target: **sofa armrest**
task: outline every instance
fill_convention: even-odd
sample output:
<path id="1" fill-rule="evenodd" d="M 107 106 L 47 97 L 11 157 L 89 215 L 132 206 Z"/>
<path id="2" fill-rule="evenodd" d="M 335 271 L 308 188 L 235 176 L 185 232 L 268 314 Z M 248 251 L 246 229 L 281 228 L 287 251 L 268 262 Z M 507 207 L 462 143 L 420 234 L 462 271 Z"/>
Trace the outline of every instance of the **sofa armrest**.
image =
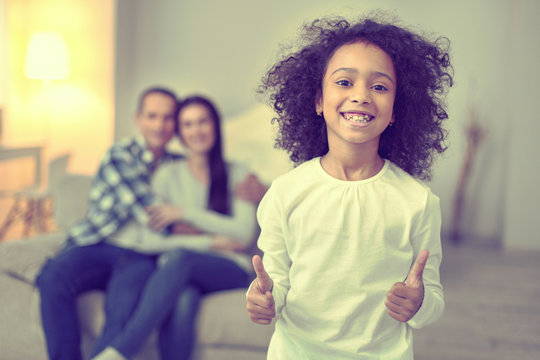
<path id="1" fill-rule="evenodd" d="M 66 238 L 65 232 L 56 232 L 42 235 L 31 238 L 5 242 L 0 244 L 0 271 L 27 282 L 33 284 L 44 262 L 58 251 L 63 244 Z"/>

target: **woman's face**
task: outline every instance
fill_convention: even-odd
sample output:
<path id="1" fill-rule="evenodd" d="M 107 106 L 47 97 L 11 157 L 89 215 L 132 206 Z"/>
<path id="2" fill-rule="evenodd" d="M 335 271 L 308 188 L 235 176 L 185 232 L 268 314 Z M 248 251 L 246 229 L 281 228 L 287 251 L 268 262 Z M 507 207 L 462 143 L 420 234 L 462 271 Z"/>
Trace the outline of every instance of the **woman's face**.
<path id="1" fill-rule="evenodd" d="M 209 111 L 204 105 L 197 104 L 193 104 L 185 107 L 181 110 L 178 116 L 179 122 L 179 128 L 180 136 L 185 146 L 189 149 L 192 154 L 206 155 L 213 148 L 216 138 L 214 124 L 214 122 Z"/>

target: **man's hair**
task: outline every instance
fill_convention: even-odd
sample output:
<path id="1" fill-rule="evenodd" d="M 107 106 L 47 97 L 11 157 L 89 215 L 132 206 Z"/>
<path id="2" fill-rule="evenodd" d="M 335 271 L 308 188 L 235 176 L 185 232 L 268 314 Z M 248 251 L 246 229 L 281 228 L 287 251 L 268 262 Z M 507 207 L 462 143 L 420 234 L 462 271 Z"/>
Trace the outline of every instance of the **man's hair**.
<path id="1" fill-rule="evenodd" d="M 137 112 L 139 114 L 142 112 L 145 100 L 148 95 L 156 93 L 171 97 L 171 99 L 173 99 L 177 104 L 177 97 L 175 93 L 171 90 L 163 87 L 151 87 L 143 91 L 139 97 Z M 177 110 L 178 106 L 176 106 L 175 109 L 175 117 L 176 119 Z"/>

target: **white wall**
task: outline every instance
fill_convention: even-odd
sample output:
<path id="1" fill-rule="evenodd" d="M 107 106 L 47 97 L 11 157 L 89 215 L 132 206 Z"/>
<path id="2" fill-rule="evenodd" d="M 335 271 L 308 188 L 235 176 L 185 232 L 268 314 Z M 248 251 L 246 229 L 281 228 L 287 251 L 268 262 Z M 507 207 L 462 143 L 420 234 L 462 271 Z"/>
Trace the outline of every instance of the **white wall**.
<path id="1" fill-rule="evenodd" d="M 511 58 L 509 69 L 501 75 L 501 91 L 506 95 L 505 100 L 498 104 L 511 110 L 507 121 L 509 130 L 507 140 L 510 144 L 509 148 L 508 161 L 505 165 L 505 170 L 508 174 L 506 185 L 506 194 L 504 244 L 506 248 L 540 249 L 540 188 L 538 184 L 538 179 L 540 175 L 540 116 L 538 110 L 538 105 L 540 101 L 540 73 L 538 69 L 540 61 L 540 42 L 538 38 L 539 30 L 538 19 L 540 15 L 540 2 L 532 0 L 519 0 L 514 3 L 511 21 L 513 35 L 511 44 L 505 44 Z"/>
<path id="2" fill-rule="evenodd" d="M 334 0 L 276 0 L 269 2 L 246 0 L 232 0 L 224 2 L 217 0 L 186 1 L 166 0 L 147 1 L 141 0 L 117 0 L 116 119 L 115 138 L 126 136 L 134 131 L 131 119 L 138 93 L 148 85 L 161 84 L 177 89 L 180 95 L 203 93 L 215 99 L 226 118 L 232 118 L 258 103 L 254 91 L 268 66 L 276 60 L 280 46 L 294 39 L 297 30 L 301 24 L 324 15 L 344 15 L 348 17 L 378 8 L 391 11 L 406 23 L 426 31 L 448 36 L 452 42 L 452 58 L 455 69 L 455 86 L 451 91 L 448 99 L 450 119 L 447 124 L 450 134 L 449 149 L 436 165 L 431 186 L 441 199 L 445 232 L 451 222 L 452 204 L 456 181 L 465 148 L 463 129 L 468 119 L 468 108 L 474 104 L 489 135 L 480 150 L 467 195 L 463 229 L 465 234 L 475 236 L 478 242 L 501 242 L 507 215 L 504 211 L 509 154 L 514 154 L 508 147 L 508 135 L 513 129 L 509 121 L 516 113 L 515 106 L 508 105 L 508 76 L 519 69 L 510 70 L 512 57 L 509 46 L 517 35 L 527 34 L 528 27 L 535 27 L 534 18 L 524 10 L 516 12 L 512 0 L 439 1 L 423 0 Z M 518 34 L 510 29 L 513 23 L 524 21 L 524 30 Z M 536 8 L 535 0 L 522 0 L 521 4 Z M 532 49 L 521 47 L 522 55 L 527 57 Z M 519 120 L 530 124 L 523 127 L 533 126 L 531 118 Z"/>

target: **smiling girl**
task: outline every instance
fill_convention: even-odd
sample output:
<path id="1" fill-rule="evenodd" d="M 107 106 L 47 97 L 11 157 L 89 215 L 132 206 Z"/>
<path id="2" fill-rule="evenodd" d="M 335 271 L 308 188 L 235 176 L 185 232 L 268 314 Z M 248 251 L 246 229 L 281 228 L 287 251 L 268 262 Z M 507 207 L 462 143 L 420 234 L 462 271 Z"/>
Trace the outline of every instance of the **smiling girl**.
<path id="1" fill-rule="evenodd" d="M 439 276 L 441 257 L 439 200 L 421 180 L 429 179 L 433 156 L 444 151 L 444 132 L 440 123 L 447 117 L 441 97 L 452 83 L 452 71 L 447 50 L 447 38 L 431 41 L 398 26 L 370 19 L 362 20 L 353 25 L 342 19 L 317 20 L 304 28 L 305 46 L 272 67 L 265 78 L 261 91 L 269 93 L 279 127 L 277 144 L 288 152 L 298 167 L 275 180 L 260 204 L 257 215 L 261 230 L 258 245 L 264 254 L 263 261 L 257 255 L 252 260 L 257 276 L 247 293 L 247 309 L 251 319 L 258 324 L 269 324 L 275 317 L 275 331 L 269 346 L 268 359 L 413 359 L 411 328 L 419 328 L 437 320 L 443 312 L 444 302 Z"/>

